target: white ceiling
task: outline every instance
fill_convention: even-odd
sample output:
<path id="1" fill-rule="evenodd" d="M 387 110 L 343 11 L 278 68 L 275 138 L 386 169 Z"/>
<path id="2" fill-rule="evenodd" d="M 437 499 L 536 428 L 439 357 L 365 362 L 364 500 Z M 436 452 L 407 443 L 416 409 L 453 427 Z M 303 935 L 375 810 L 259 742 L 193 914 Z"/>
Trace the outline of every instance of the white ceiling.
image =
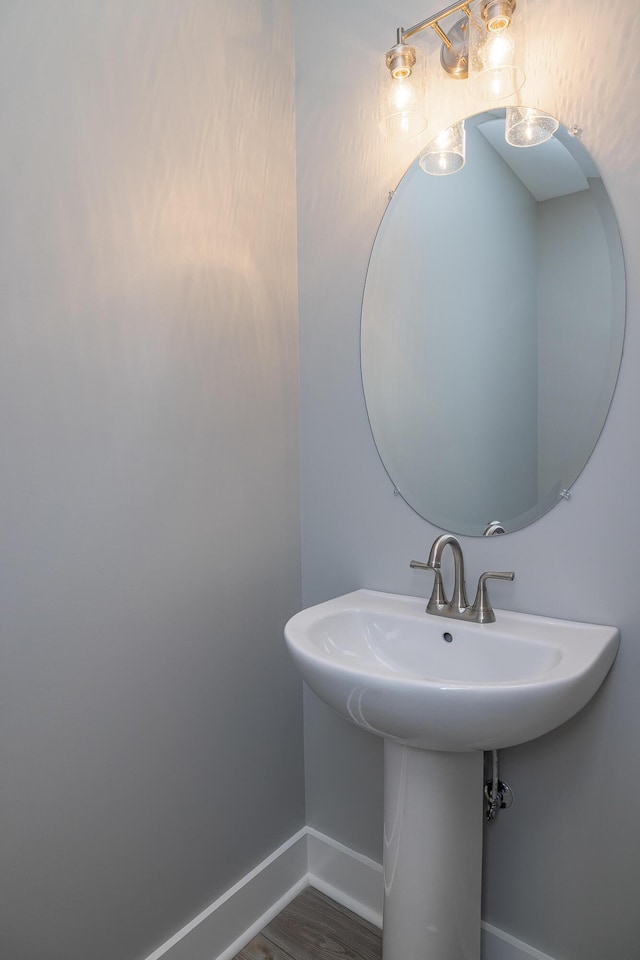
<path id="1" fill-rule="evenodd" d="M 492 119 L 479 124 L 477 128 L 528 189 L 537 201 L 542 201 L 588 189 L 588 181 L 582 169 L 569 151 L 554 136 L 545 142 L 534 147 L 514 147 L 507 143 L 504 136 L 504 120 Z"/>

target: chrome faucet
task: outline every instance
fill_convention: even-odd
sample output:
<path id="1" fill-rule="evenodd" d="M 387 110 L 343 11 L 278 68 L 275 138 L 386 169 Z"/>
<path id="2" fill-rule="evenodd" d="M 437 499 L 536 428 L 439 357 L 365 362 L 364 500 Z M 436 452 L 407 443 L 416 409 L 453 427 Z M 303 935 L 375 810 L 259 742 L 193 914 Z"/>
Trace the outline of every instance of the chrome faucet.
<path id="1" fill-rule="evenodd" d="M 474 604 L 470 605 L 466 595 L 464 569 L 464 560 L 461 545 L 455 536 L 444 534 L 436 539 L 432 545 L 427 563 L 416 561 L 410 561 L 410 568 L 430 570 L 434 572 L 434 583 L 432 592 L 425 611 L 433 615 L 479 623 L 488 623 L 495 622 L 495 615 L 489 600 L 486 584 L 487 579 L 494 578 L 513 581 L 515 577 L 514 572 L 496 572 L 488 571 L 480 575 Z M 448 601 L 445 593 L 441 569 L 442 554 L 446 546 L 451 546 L 454 562 L 454 584 L 452 600 Z"/>

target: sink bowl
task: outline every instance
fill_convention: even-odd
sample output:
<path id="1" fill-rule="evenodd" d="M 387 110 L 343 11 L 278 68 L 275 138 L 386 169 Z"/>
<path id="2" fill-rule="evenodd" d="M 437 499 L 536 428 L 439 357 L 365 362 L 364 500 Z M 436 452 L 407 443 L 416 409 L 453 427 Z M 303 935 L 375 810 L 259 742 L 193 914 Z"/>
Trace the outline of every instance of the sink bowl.
<path id="1" fill-rule="evenodd" d="M 539 737 L 568 720 L 591 699 L 610 669 L 618 650 L 619 629 L 497 610 L 495 624 L 476 624 L 436 617 L 425 612 L 425 599 L 360 590 L 301 611 L 288 622 L 284 631 L 288 648 L 306 683 L 319 697 L 349 720 L 372 733 L 417 748 L 440 751 L 471 751 L 504 748 Z"/>

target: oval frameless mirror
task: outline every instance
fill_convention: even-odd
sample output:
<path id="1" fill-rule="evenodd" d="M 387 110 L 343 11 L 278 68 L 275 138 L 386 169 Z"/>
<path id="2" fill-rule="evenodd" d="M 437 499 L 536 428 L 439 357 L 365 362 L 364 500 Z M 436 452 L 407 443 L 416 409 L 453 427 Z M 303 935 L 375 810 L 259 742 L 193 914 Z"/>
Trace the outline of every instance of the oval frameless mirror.
<path id="1" fill-rule="evenodd" d="M 366 278 L 361 325 L 361 367 L 367 410 L 377 450 L 396 489 L 416 512 L 444 530 L 466 535 L 516 530 L 539 518 L 565 494 L 585 466 L 604 424 L 616 384 L 624 337 L 625 289 L 623 256 L 615 215 L 600 177 L 586 150 L 561 127 L 548 142 L 524 149 L 504 142 L 504 109 L 467 119 L 467 157 L 465 166 L 452 176 L 429 176 L 414 162 L 393 194 L 376 235 Z"/>

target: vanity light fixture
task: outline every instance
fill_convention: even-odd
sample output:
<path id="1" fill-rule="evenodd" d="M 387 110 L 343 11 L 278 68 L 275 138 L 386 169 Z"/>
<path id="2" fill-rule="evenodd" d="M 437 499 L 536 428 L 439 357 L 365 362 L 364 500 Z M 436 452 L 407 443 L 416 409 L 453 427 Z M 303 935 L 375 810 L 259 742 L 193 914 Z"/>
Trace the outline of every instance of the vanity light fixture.
<path id="1" fill-rule="evenodd" d="M 540 144 L 550 139 L 559 127 L 559 121 L 545 113 L 534 108 L 517 106 L 508 106 L 506 110 L 505 135 L 506 142 L 515 147 L 526 147 Z"/>
<path id="2" fill-rule="evenodd" d="M 471 92 L 482 99 L 499 100 L 512 95 L 523 85 L 524 74 L 517 61 L 521 38 L 521 13 L 515 14 L 517 0 L 461 0 L 409 28 L 398 28 L 396 43 L 382 58 L 379 78 L 379 125 L 386 137 L 417 136 L 425 129 L 427 122 L 425 103 L 425 76 L 424 57 L 419 49 L 406 41 L 430 27 L 442 41 L 440 62 L 447 74 L 456 79 L 469 79 Z M 439 22 L 460 11 L 465 15 L 445 33 Z"/>

